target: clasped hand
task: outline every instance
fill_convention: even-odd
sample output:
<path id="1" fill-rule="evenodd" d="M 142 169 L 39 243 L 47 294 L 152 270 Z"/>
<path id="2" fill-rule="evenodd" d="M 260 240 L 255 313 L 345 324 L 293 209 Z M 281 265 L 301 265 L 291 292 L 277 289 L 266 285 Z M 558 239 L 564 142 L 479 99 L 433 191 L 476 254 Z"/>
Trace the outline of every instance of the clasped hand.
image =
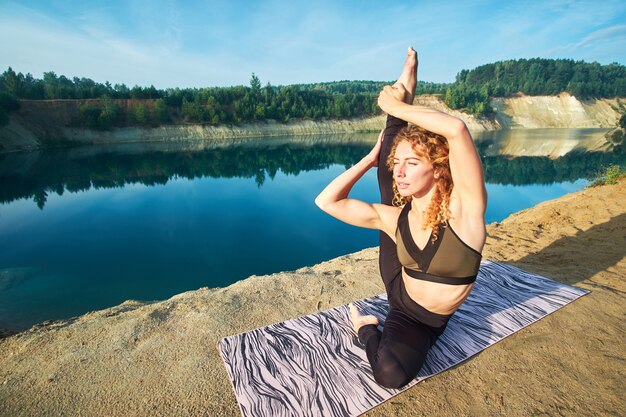
<path id="1" fill-rule="evenodd" d="M 391 110 L 393 106 L 404 102 L 407 96 L 408 92 L 402 83 L 398 82 L 391 86 L 385 86 L 379 95 L 378 100 L 378 105 L 386 114 L 391 114 Z"/>

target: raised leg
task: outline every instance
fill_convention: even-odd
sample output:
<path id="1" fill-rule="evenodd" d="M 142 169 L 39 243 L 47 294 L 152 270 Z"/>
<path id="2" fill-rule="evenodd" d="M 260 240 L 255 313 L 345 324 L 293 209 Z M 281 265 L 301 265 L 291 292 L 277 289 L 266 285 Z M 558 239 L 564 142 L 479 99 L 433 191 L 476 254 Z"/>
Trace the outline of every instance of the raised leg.
<path id="1" fill-rule="evenodd" d="M 382 231 L 380 237 L 379 268 L 387 291 L 390 308 L 382 334 L 377 327 L 377 323 L 368 323 L 364 316 L 354 317 L 353 324 L 363 344 L 376 381 L 387 388 L 398 388 L 408 383 L 416 376 L 424 361 L 428 351 L 436 339 L 428 328 L 411 319 L 407 314 L 396 308 L 396 301 L 399 297 L 397 279 L 401 279 L 402 266 L 398 260 L 395 242 Z M 391 205 L 393 198 L 393 176 L 386 163 L 396 135 L 408 123 L 388 115 L 378 165 L 378 181 L 381 198 L 381 203 Z M 403 69 L 397 82 L 402 84 L 408 92 L 405 101 L 412 104 L 415 92 L 417 72 L 417 56 L 413 48 L 409 47 Z"/>
<path id="2" fill-rule="evenodd" d="M 387 168 L 386 163 L 388 156 L 393 145 L 393 141 L 399 130 L 406 126 L 407 122 L 388 115 L 387 119 L 381 151 L 379 156 L 378 171 L 378 179 L 381 196 L 381 203 L 390 205 L 393 198 L 392 186 L 393 182 L 392 172 Z M 404 63 L 403 69 L 396 83 L 402 83 L 408 92 L 405 102 L 409 103 L 413 103 L 417 79 L 417 54 L 410 46 L 407 51 L 407 56 Z"/>
<path id="3" fill-rule="evenodd" d="M 391 205 L 393 198 L 393 174 L 387 167 L 386 162 L 390 153 L 395 137 L 400 130 L 408 124 L 405 121 L 388 115 L 381 150 L 379 155 L 378 170 L 378 181 L 381 198 L 381 203 Z M 380 245 L 379 260 L 379 264 L 381 275 L 388 293 L 389 293 L 389 283 L 401 274 L 401 265 L 397 259 L 395 243 L 384 233 L 380 231 L 379 241 Z M 406 101 L 412 103 L 414 96 L 416 84 L 417 70 L 417 55 L 413 48 L 409 46 L 402 71 L 397 81 L 403 84 L 409 93 L 406 98 Z"/>
<path id="4" fill-rule="evenodd" d="M 409 93 L 404 101 L 412 105 L 414 99 L 416 86 L 417 82 L 417 71 L 418 65 L 417 54 L 415 50 L 410 46 L 407 49 L 407 57 L 406 57 L 402 72 L 398 78 L 397 83 L 401 83 Z"/>

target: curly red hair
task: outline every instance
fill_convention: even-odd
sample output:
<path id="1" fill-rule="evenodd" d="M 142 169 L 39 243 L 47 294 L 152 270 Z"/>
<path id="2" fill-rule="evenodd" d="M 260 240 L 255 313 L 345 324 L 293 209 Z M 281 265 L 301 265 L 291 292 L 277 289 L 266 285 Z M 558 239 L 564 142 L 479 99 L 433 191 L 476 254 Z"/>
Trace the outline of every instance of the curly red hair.
<path id="1" fill-rule="evenodd" d="M 424 214 L 422 229 L 433 228 L 435 240 L 438 225 L 449 219 L 449 206 L 453 183 L 449 162 L 449 145 L 445 137 L 415 125 L 409 125 L 401 130 L 396 137 L 387 161 L 387 167 L 393 171 L 394 165 L 393 161 L 397 147 L 403 141 L 407 141 L 417 155 L 426 159 L 433 167 L 435 178 L 435 190 L 431 201 Z M 399 194 L 395 180 L 393 184 L 394 198 L 392 204 L 396 206 L 401 206 L 409 202 L 411 197 L 403 197 Z"/>

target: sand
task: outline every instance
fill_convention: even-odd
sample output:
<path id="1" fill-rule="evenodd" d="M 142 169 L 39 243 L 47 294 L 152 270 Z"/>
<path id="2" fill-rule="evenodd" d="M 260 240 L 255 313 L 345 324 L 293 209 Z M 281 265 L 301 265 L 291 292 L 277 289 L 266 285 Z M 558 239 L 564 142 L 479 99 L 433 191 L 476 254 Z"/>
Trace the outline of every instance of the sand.
<path id="1" fill-rule="evenodd" d="M 226 288 L 190 291 L 164 301 L 152 303 L 131 302 L 62 322 L 49 323 L 0 340 L 0 416 L 105 416 L 238 416 L 239 410 L 216 346 L 221 337 L 313 312 L 383 292 L 377 269 L 377 248 L 371 248 L 308 268 L 247 279 Z M 626 414 L 624 395 L 626 363 L 624 316 L 626 312 L 626 179 L 617 184 L 583 190 L 517 213 L 499 223 L 489 225 L 485 258 L 502 261 L 593 292 L 446 372 L 425 381 L 366 414 L 372 416 L 613 416 Z"/>

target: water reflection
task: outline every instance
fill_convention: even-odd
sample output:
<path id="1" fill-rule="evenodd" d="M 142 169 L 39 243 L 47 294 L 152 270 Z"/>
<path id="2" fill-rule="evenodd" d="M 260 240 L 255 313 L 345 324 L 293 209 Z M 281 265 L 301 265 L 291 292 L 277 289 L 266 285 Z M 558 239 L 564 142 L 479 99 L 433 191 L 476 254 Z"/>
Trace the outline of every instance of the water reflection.
<path id="1" fill-rule="evenodd" d="M 253 178 L 259 188 L 279 171 L 295 175 L 336 165 L 350 166 L 366 154 L 376 139 L 375 133 L 362 135 L 285 138 L 239 139 L 235 145 L 227 146 L 202 142 L 136 144 L 101 147 L 74 148 L 0 155 L 0 203 L 7 203 L 19 199 L 31 199 L 43 210 L 50 193 L 60 195 L 92 189 L 115 188 L 137 183 L 148 185 L 165 184 L 173 178 Z M 483 162 L 486 181 L 493 184 L 526 185 L 573 181 L 595 175 L 600 167 L 624 162 L 624 154 L 609 152 L 583 152 L 582 149 L 596 149 L 590 143 L 600 143 L 598 129 L 536 129 L 531 132 L 524 131 L 488 132 L 478 136 L 476 143 Z M 569 153 L 557 158 L 525 155 L 544 152 L 551 154 L 560 153 L 569 148 Z M 512 152 L 519 156 L 513 159 L 508 155 Z"/>
<path id="2" fill-rule="evenodd" d="M 488 156 L 537 157 L 547 157 L 554 159 L 562 157 L 572 152 L 581 153 L 602 152 L 612 149 L 604 136 L 609 129 L 593 129 L 524 129 L 483 132 L 474 136 L 482 155 Z"/>
<path id="3" fill-rule="evenodd" d="M 348 226 L 323 213 L 313 203 L 314 197 L 329 181 L 368 152 L 377 134 L 289 138 L 269 138 L 238 140 L 235 146 L 206 142 L 156 143 L 103 147 L 89 147 L 0 155 L 0 327 L 25 328 L 42 320 L 61 319 L 118 304 L 128 299 L 156 300 L 201 287 L 225 286 L 249 276 L 295 269 L 378 244 L 377 232 Z M 500 139 L 489 137 L 476 141 L 483 158 L 489 194 L 487 222 L 498 221 L 513 212 L 584 187 L 584 181 L 573 181 L 594 174 L 601 165 L 624 162 L 623 154 L 571 152 L 555 160 L 547 157 L 504 157 L 491 154 Z M 377 200 L 376 174 L 372 169 L 354 188 L 352 196 L 368 201 Z"/>

